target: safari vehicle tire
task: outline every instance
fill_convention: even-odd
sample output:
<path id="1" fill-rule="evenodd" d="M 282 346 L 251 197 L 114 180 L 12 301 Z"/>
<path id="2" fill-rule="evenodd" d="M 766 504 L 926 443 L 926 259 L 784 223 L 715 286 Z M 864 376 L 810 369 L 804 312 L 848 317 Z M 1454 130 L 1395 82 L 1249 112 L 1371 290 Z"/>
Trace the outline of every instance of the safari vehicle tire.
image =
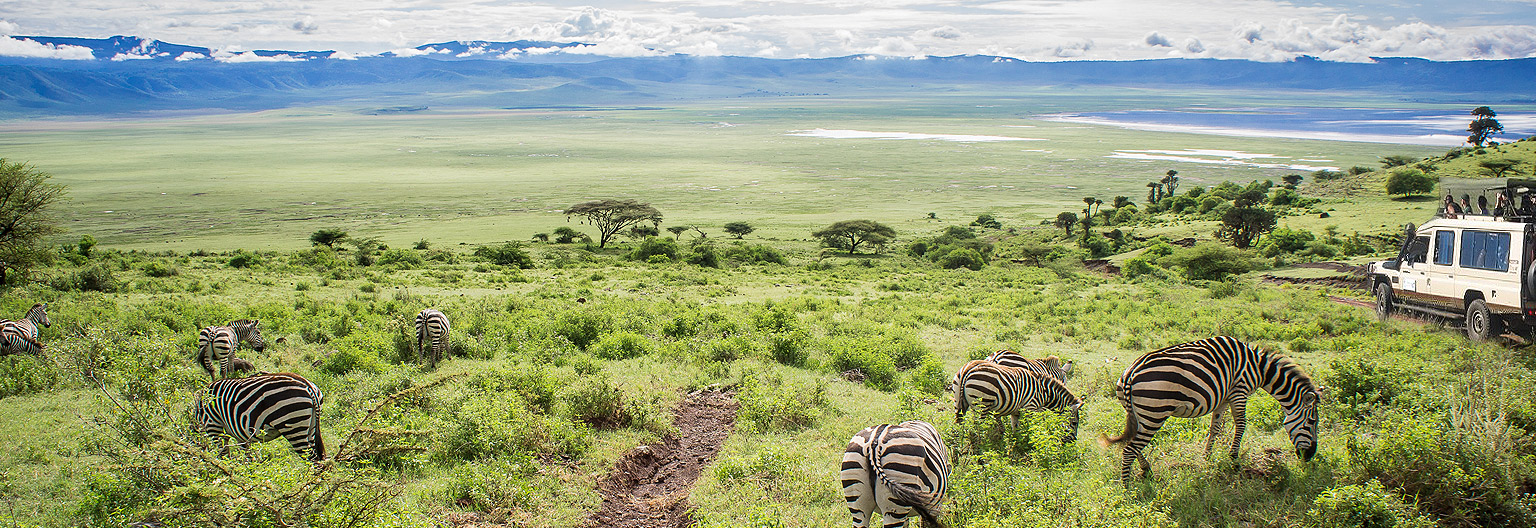
<path id="1" fill-rule="evenodd" d="M 1467 305 L 1465 321 L 1467 335 L 1470 340 L 1477 341 L 1484 341 L 1491 337 L 1499 334 L 1499 320 L 1494 317 L 1482 299 L 1475 299 Z"/>
<path id="2" fill-rule="evenodd" d="M 1393 307 L 1393 298 L 1391 286 L 1385 282 L 1379 282 L 1375 288 L 1375 311 L 1379 320 L 1385 321 L 1390 317 Z"/>

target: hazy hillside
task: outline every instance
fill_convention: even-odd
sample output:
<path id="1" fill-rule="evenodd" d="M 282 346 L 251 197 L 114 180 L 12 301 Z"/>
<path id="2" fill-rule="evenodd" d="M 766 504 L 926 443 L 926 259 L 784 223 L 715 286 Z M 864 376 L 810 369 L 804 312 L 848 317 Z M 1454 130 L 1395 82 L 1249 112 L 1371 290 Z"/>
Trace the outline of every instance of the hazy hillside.
<path id="1" fill-rule="evenodd" d="M 1327 62 L 1309 59 L 1280 63 L 1206 59 L 1177 59 L 1111 62 L 1089 61 L 1036 63 L 989 56 L 963 56 L 910 59 L 861 56 L 792 60 L 674 55 L 654 57 L 613 58 L 562 52 L 523 53 L 530 49 L 550 50 L 577 47 L 580 43 L 518 42 L 453 42 L 419 46 L 422 56 L 389 55 L 343 60 L 333 52 L 252 51 L 235 60 L 208 49 L 129 37 L 102 39 L 27 37 L 47 44 L 89 46 L 97 60 L 77 61 L 0 57 L 0 114 L 16 117 L 65 114 L 105 114 L 164 109 L 262 109 L 317 102 L 386 101 L 414 104 L 486 104 L 494 106 L 605 105 L 657 100 L 683 100 L 762 95 L 853 95 L 931 91 L 934 87 L 967 85 L 999 89 L 1061 85 L 1365 91 L 1424 101 L 1476 97 L 1490 104 L 1528 103 L 1533 101 L 1522 83 L 1536 76 L 1536 59 L 1448 62 L 1393 58 L 1366 64 Z"/>

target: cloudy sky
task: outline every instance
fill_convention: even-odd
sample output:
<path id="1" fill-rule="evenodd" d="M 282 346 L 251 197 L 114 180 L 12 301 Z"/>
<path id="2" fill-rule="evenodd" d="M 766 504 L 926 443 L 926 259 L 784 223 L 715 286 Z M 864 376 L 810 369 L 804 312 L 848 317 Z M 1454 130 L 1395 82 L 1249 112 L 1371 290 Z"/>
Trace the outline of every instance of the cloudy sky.
<path id="1" fill-rule="evenodd" d="M 335 50 L 364 55 L 450 40 L 542 40 L 591 43 L 608 55 L 676 53 L 784 58 L 840 56 L 865 53 L 896 56 L 982 54 L 1041 60 L 1201 57 L 1287 60 L 1301 54 L 1341 61 L 1364 61 L 1373 56 L 1411 56 L 1442 60 L 1536 57 L 1536 0 L 1429 1 L 1385 0 L 1306 1 L 1234 0 L 591 0 L 583 2 L 468 0 L 6 0 L 0 3 L 0 34 L 94 37 L 132 35 L 235 52 L 257 49 Z M 0 54 L 45 54 L 51 52 L 14 39 L 0 39 Z"/>

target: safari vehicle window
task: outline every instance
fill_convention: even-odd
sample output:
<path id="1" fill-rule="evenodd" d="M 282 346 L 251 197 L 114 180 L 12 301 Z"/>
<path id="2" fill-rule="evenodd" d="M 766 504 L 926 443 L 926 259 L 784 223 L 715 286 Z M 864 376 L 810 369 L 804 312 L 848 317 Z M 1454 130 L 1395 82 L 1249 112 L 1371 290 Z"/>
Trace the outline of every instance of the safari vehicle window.
<path id="1" fill-rule="evenodd" d="M 1511 238 L 1510 233 L 1467 230 L 1462 235 L 1460 265 L 1467 268 L 1501 271 L 1509 271 L 1509 250 Z"/>
<path id="2" fill-rule="evenodd" d="M 1410 263 L 1419 263 L 1426 262 L 1429 244 L 1429 237 L 1425 236 L 1416 236 L 1414 240 L 1407 249 L 1405 256 L 1405 260 Z"/>
<path id="3" fill-rule="evenodd" d="M 1453 257 L 1455 241 L 1455 232 L 1442 230 L 1435 233 L 1435 255 L 1434 264 L 1439 265 L 1451 265 L 1453 261 Z"/>

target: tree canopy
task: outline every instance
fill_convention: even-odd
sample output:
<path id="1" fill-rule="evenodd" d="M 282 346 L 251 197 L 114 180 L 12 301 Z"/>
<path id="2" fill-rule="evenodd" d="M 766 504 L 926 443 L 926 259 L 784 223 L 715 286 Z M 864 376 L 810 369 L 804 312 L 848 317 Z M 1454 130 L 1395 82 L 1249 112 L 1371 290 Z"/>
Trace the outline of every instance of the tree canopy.
<path id="1" fill-rule="evenodd" d="M 583 217 L 585 222 L 599 229 L 599 247 L 603 248 L 615 235 L 628 228 L 648 221 L 654 227 L 660 224 L 663 215 L 648 203 L 627 199 L 606 199 L 586 202 L 572 206 L 563 212 L 569 217 L 576 216 Z"/>
<path id="2" fill-rule="evenodd" d="M 754 231 L 756 229 L 747 222 L 737 221 L 724 224 L 723 228 L 726 233 L 733 235 L 736 239 L 740 239 Z"/>
<path id="3" fill-rule="evenodd" d="M 1504 128 L 1495 118 L 1496 114 L 1492 109 L 1486 106 L 1480 106 L 1471 111 L 1474 118 L 1469 125 L 1468 129 L 1469 135 L 1467 141 L 1481 148 L 1492 136 L 1503 132 Z"/>
<path id="4" fill-rule="evenodd" d="M 1381 158 L 1380 162 L 1384 168 L 1391 168 L 1400 166 L 1404 166 L 1418 162 L 1420 158 L 1408 155 L 1389 155 Z"/>
<path id="5" fill-rule="evenodd" d="M 1520 161 L 1507 158 L 1497 158 L 1495 159 L 1485 159 L 1478 162 L 1479 166 L 1487 170 L 1496 178 L 1503 178 L 1505 173 L 1519 165 Z"/>
<path id="6" fill-rule="evenodd" d="M 837 222 L 823 229 L 813 232 L 813 236 L 822 240 L 825 246 L 845 250 L 850 254 L 856 253 L 858 247 L 865 244 L 881 246 L 895 238 L 897 232 L 892 228 L 871 220 L 847 220 Z"/>
<path id="7" fill-rule="evenodd" d="M 1237 248 L 1247 248 L 1262 235 L 1274 229 L 1276 225 L 1276 219 L 1274 213 L 1264 208 L 1251 206 L 1238 206 L 1230 209 L 1222 216 L 1222 223 L 1214 235 L 1218 238 L 1227 241 Z"/>
<path id="8" fill-rule="evenodd" d="M 1057 215 L 1053 225 L 1066 230 L 1068 236 L 1070 236 L 1072 232 L 1072 228 L 1078 221 L 1077 214 L 1070 212 L 1062 212 Z"/>
<path id="9" fill-rule="evenodd" d="M 48 183 L 49 174 L 23 162 L 12 162 L 0 157 L 0 284 L 5 284 L 9 270 L 25 271 L 38 264 L 46 262 L 49 256 L 43 238 L 61 231 L 53 214 L 53 208 L 64 196 L 64 186 Z"/>
<path id="10" fill-rule="evenodd" d="M 342 230 L 333 228 L 323 228 L 312 233 L 309 239 L 313 246 L 319 246 L 334 247 L 335 244 L 342 241 L 348 237 L 348 233 Z"/>
<path id="11" fill-rule="evenodd" d="M 1435 187 L 1436 179 L 1417 169 L 1411 168 L 1401 168 L 1391 173 L 1386 184 L 1386 190 L 1389 195 L 1402 195 L 1406 196 L 1425 195 L 1433 192 Z"/>

